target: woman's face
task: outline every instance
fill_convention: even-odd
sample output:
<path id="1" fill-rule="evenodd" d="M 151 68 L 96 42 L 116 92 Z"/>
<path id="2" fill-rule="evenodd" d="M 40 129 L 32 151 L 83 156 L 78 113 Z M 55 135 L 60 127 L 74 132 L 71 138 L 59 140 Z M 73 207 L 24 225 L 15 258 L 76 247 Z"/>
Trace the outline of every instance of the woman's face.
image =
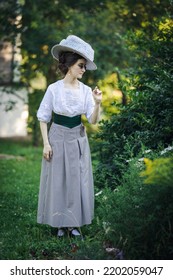
<path id="1" fill-rule="evenodd" d="M 86 70 L 86 60 L 82 58 L 83 59 L 78 59 L 76 63 L 69 68 L 69 70 L 67 74 L 69 74 L 74 78 L 81 79 Z"/>

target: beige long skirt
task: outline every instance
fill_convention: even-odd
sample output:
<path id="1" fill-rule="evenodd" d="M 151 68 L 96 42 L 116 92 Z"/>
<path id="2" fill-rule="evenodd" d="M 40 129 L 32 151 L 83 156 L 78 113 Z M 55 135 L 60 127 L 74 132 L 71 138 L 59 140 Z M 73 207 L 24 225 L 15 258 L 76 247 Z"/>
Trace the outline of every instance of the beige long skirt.
<path id="1" fill-rule="evenodd" d="M 86 133 L 83 129 L 82 125 L 75 127 L 71 129 L 63 126 L 52 123 L 49 133 L 49 139 L 53 152 L 52 160 L 46 161 L 43 157 L 40 181 L 37 222 L 44 224 L 48 224 L 53 227 L 79 227 L 91 223 L 94 213 L 94 197 L 93 178 L 91 161 L 90 150 Z"/>

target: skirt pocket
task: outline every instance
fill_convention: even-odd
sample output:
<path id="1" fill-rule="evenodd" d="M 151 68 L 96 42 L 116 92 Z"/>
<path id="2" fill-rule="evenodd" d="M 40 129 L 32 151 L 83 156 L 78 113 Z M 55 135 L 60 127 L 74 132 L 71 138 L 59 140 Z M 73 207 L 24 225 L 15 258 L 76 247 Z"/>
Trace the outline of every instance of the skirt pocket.
<path id="1" fill-rule="evenodd" d="M 56 129 L 55 127 L 51 126 L 49 130 L 48 135 L 49 139 L 50 139 L 55 135 Z"/>

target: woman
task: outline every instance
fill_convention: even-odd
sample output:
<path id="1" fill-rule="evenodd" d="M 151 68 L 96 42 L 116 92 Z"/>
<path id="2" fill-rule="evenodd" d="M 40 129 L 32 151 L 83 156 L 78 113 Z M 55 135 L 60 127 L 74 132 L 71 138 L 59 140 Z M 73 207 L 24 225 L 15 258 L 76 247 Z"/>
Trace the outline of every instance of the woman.
<path id="1" fill-rule="evenodd" d="M 90 151 L 87 137 L 85 129 L 81 121 L 81 115 L 85 114 L 90 123 L 95 124 L 99 118 L 99 113 L 102 96 L 101 91 L 96 87 L 92 93 L 90 88 L 79 81 L 82 77 L 86 70 L 95 70 L 97 68 L 94 62 L 94 52 L 90 45 L 77 36 L 71 35 L 53 47 L 51 51 L 54 58 L 59 61 L 59 68 L 64 75 L 64 79 L 58 81 L 50 85 L 47 90 L 38 110 L 37 115 L 40 125 L 44 145 L 39 197 L 38 208 L 38 215 L 37 219 L 38 223 L 48 224 L 53 227 L 57 227 L 59 237 L 64 235 L 67 229 L 73 237 L 80 235 L 79 228 L 84 225 L 90 224 L 93 218 L 94 208 L 94 200 L 93 181 Z M 47 129 L 47 124 L 52 118 L 53 111 L 53 121 L 48 134 Z"/>

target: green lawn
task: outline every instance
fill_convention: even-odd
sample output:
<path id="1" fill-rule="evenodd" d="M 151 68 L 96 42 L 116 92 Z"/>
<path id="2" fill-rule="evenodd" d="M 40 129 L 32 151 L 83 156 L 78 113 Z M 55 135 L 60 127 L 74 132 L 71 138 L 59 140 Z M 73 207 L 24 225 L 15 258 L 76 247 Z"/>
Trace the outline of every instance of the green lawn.
<path id="1" fill-rule="evenodd" d="M 91 226 L 83 227 L 82 231 L 85 236 L 85 241 L 77 240 L 72 240 L 68 237 L 61 239 L 57 239 L 56 234 L 56 229 L 52 229 L 49 226 L 37 224 L 36 220 L 37 210 L 37 205 L 39 186 L 39 182 L 41 162 L 42 148 L 40 147 L 36 148 L 32 147 L 30 143 L 25 141 L 21 142 L 0 139 L 0 155 L 5 154 L 14 155 L 14 158 L 0 158 L 0 223 L 1 227 L 0 234 L 0 259 L 8 260 L 37 259 L 83 259 L 88 258 L 96 259 L 101 256 L 96 256 L 96 250 L 94 246 L 101 247 L 95 239 L 95 236 L 90 236 Z"/>

